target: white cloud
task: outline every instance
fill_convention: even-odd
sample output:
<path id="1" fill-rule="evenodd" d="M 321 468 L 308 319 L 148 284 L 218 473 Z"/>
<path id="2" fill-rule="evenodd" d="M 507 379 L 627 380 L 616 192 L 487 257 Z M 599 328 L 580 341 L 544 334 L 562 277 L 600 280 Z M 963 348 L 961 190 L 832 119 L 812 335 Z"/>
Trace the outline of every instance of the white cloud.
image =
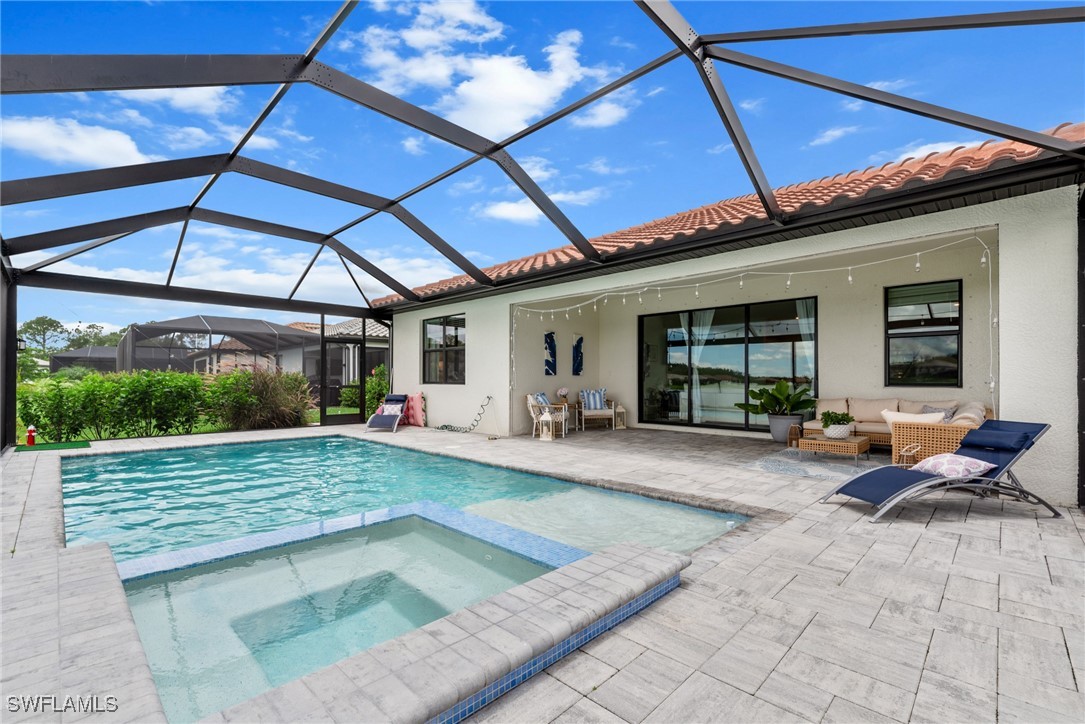
<path id="1" fill-rule="evenodd" d="M 610 164 L 609 160 L 604 157 L 596 157 L 586 164 L 584 164 L 578 167 L 601 175 L 621 175 L 629 172 L 635 169 L 628 167 L 616 167 Z"/>
<path id="2" fill-rule="evenodd" d="M 406 28 L 373 25 L 345 37 L 338 47 L 358 52 L 360 61 L 373 75 L 371 82 L 387 91 L 401 96 L 421 88 L 441 93 L 432 107 L 449 120 L 495 140 L 509 136 L 556 107 L 565 92 L 586 79 L 606 80 L 611 71 L 603 66 L 591 67 L 580 64 L 579 47 L 584 40 L 579 30 L 560 31 L 542 51 L 544 63 L 534 68 L 524 54 L 513 54 L 508 47 L 497 53 L 485 53 L 479 49 L 483 44 L 503 39 L 504 26 L 473 1 L 469 2 L 425 2 L 413 5 L 399 4 L 393 8 L 402 14 L 412 13 Z M 611 125 L 627 115 L 631 103 L 611 98 L 609 104 L 585 115 L 581 125 L 596 127 Z"/>
<path id="3" fill-rule="evenodd" d="M 562 202 L 573 205 L 582 206 L 587 206 L 592 204 L 606 196 L 606 190 L 602 187 L 596 187 L 579 191 L 565 191 L 548 194 L 553 202 Z"/>
<path id="4" fill-rule="evenodd" d="M 403 149 L 409 154 L 415 156 L 425 155 L 427 152 L 424 146 L 425 137 L 420 136 L 411 136 L 403 139 L 401 142 Z"/>
<path id="5" fill-rule="evenodd" d="M 904 88 L 914 85 L 914 81 L 906 79 L 898 79 L 894 80 L 884 80 L 867 83 L 867 87 L 888 92 L 896 92 Z"/>
<path id="6" fill-rule="evenodd" d="M 202 236 L 212 237 L 221 241 L 259 241 L 266 238 L 264 235 L 237 230 L 227 227 L 198 224 L 190 224 L 186 233 Z M 256 250 L 261 247 L 244 246 L 240 251 L 245 252 L 246 249 Z"/>
<path id="7" fill-rule="evenodd" d="M 721 143 L 706 150 L 710 154 L 721 154 L 734 148 L 733 144 L 729 143 Z"/>
<path id="8" fill-rule="evenodd" d="M 860 126 L 838 126 L 823 131 L 806 146 L 811 147 L 825 145 L 832 143 L 844 137 L 855 133 L 862 129 Z"/>
<path id="9" fill-rule="evenodd" d="M 177 151 L 188 150 L 200 148 L 213 144 L 216 138 L 201 128 L 190 126 L 185 127 L 166 127 L 161 134 L 162 141 L 172 150 Z"/>
<path id="10" fill-rule="evenodd" d="M 609 99 L 604 99 L 594 103 L 581 113 L 571 117 L 571 121 L 574 126 L 592 128 L 600 128 L 612 126 L 624 120 L 629 115 L 631 108 Z"/>
<path id="11" fill-rule="evenodd" d="M 216 130 L 222 138 L 234 144 L 243 136 L 248 129 L 244 127 L 223 123 L 214 119 L 212 122 Z M 245 149 L 250 150 L 270 150 L 278 148 L 280 144 L 278 140 L 267 135 L 257 133 L 252 136 L 245 145 Z"/>
<path id="12" fill-rule="evenodd" d="M 543 217 L 542 213 L 529 199 L 525 198 L 515 202 L 503 201 L 477 205 L 472 208 L 472 212 L 479 217 L 535 226 Z"/>
<path id="13" fill-rule="evenodd" d="M 451 185 L 448 190 L 448 194 L 452 196 L 458 196 L 483 192 L 485 185 L 482 176 L 474 176 L 473 178 L 456 182 Z"/>
<path id="14" fill-rule="evenodd" d="M 135 141 L 127 134 L 121 131 L 93 125 L 84 125 L 73 119 L 46 117 L 16 117 L 3 118 L 0 140 L 4 146 L 56 164 L 99 167 L 109 167 L 136 164 L 159 160 L 161 157 L 145 154 L 140 151 Z"/>
<path id="15" fill-rule="evenodd" d="M 927 142 L 923 139 L 918 139 L 910 143 L 895 149 L 882 151 L 868 156 L 871 163 L 883 163 L 888 160 L 899 162 L 909 158 L 921 159 L 931 153 L 948 151 L 961 146 L 968 147 L 977 145 L 983 141 L 979 139 L 968 139 L 953 141 L 945 141 Z"/>
<path id="16" fill-rule="evenodd" d="M 207 116 L 214 116 L 231 113 L 238 108 L 239 102 L 236 92 L 229 87 L 216 86 L 212 87 L 155 89 L 116 91 L 116 95 L 133 101 L 155 105 L 164 103 L 175 110 Z"/>
<path id="17" fill-rule="evenodd" d="M 861 110 L 866 106 L 865 102 L 857 99 L 848 99 L 841 101 L 841 109 L 850 112 L 856 112 Z"/>
<path id="18" fill-rule="evenodd" d="M 667 89 L 663 86 L 658 86 L 653 88 L 645 94 L 645 97 L 653 97 L 665 91 Z"/>
<path id="19" fill-rule="evenodd" d="M 548 159 L 538 156 L 526 156 L 519 159 L 519 163 L 526 173 L 532 177 L 537 182 L 541 182 L 558 176 L 558 171 L 551 163 Z"/>
<path id="20" fill-rule="evenodd" d="M 631 50 L 635 50 L 639 47 L 635 44 L 618 36 L 615 36 L 610 39 L 609 44 L 611 46 Z"/>
<path id="21" fill-rule="evenodd" d="M 127 125 L 144 128 L 152 127 L 154 123 L 137 110 L 128 108 L 122 108 L 107 112 L 96 112 L 78 111 L 72 114 L 79 118 L 87 120 L 93 120 L 112 125 Z"/>
<path id="22" fill-rule="evenodd" d="M 471 210 L 473 214 L 479 217 L 532 226 L 537 225 L 543 217 L 542 213 L 528 197 L 515 201 L 504 201 L 476 204 Z M 588 206 L 605 197 L 607 190 L 601 186 L 578 191 L 563 191 L 548 193 L 553 202 L 581 206 Z"/>
<path id="23" fill-rule="evenodd" d="M 766 102 L 766 98 L 758 98 L 754 99 L 745 99 L 739 102 L 739 106 L 740 108 L 756 115 L 761 113 L 763 110 Z"/>

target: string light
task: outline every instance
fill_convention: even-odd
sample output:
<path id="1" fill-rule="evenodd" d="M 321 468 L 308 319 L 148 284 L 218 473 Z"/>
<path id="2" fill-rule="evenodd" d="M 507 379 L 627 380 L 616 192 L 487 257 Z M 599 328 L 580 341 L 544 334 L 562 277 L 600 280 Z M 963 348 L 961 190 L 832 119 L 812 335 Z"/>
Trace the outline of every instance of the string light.
<path id="1" fill-rule="evenodd" d="M 699 284 L 695 286 L 695 297 L 698 298 L 699 298 Z"/>
<path id="2" fill-rule="evenodd" d="M 662 299 L 661 289 L 659 288 L 657 288 L 657 300 L 661 301 Z"/>
<path id="3" fill-rule="evenodd" d="M 917 252 L 916 256 L 915 269 L 916 273 L 920 272 L 921 268 L 920 260 L 920 256 Z"/>
<path id="4" fill-rule="evenodd" d="M 582 316 L 582 307 L 579 305 L 577 306 L 578 316 Z"/>
<path id="5" fill-rule="evenodd" d="M 643 299 L 641 293 L 638 292 L 638 303 L 643 304 Z"/>
<path id="6" fill-rule="evenodd" d="M 980 262 L 981 268 L 985 268 L 987 263 L 987 257 L 988 253 L 986 249 L 982 252 Z"/>
<path id="7" fill-rule="evenodd" d="M 850 266 L 848 269 L 848 281 L 849 285 L 853 285 L 852 269 Z"/>
<path id="8" fill-rule="evenodd" d="M 744 284 L 744 278 L 744 274 L 740 276 L 739 284 L 739 288 L 743 290 Z"/>
<path id="9" fill-rule="evenodd" d="M 565 316 L 566 320 L 568 320 L 570 319 L 570 315 L 569 315 L 568 311 L 566 311 Z"/>
<path id="10" fill-rule="evenodd" d="M 622 296 L 622 301 L 623 307 L 626 303 L 626 296 L 624 293 Z"/>
<path id="11" fill-rule="evenodd" d="M 785 289 L 789 290 L 791 286 L 792 274 L 789 273 L 787 279 L 785 287 Z"/>
<path id="12" fill-rule="evenodd" d="M 597 302 L 593 301 L 593 311 L 597 311 Z M 604 299 L 604 303 L 605 305 L 605 301 Z"/>

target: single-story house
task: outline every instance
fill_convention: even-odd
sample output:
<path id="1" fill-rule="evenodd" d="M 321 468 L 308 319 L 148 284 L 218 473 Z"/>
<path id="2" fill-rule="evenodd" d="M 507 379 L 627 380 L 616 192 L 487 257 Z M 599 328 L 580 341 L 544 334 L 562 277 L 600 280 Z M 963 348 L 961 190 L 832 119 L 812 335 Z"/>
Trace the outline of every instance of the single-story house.
<path id="1" fill-rule="evenodd" d="M 112 346 L 104 346 L 97 345 L 70 350 L 67 350 L 50 355 L 48 365 L 50 373 L 54 373 L 63 368 L 79 366 L 103 372 L 115 372 L 117 368 L 117 348 Z"/>
<path id="2" fill-rule="evenodd" d="M 727 434 L 757 432 L 765 422 L 733 407 L 753 387 L 778 378 L 811 385 L 817 396 L 940 401 L 950 399 L 981 401 L 1000 418 L 1051 423 L 1053 429 L 1018 468 L 1032 490 L 1055 504 L 1075 504 L 1078 484 L 1078 358 L 1082 172 L 1059 155 L 1014 141 L 990 141 L 779 188 L 774 192 L 783 211 L 805 221 L 782 228 L 771 223 L 756 195 L 729 199 L 588 240 L 609 259 L 604 268 L 592 264 L 572 245 L 488 267 L 485 274 L 509 284 L 489 289 L 465 274 L 418 287 L 421 305 L 392 294 L 373 303 L 393 315 L 392 353 L 397 390 L 424 390 L 431 425 L 465 424 L 488 395 L 496 402 L 486 411 L 503 435 L 525 434 L 531 430 L 524 394 L 604 387 L 626 409 L 629 426 Z M 547 332 L 556 339 L 556 375 L 546 375 L 542 357 Z M 1085 123 L 1049 130 L 1064 140 L 1085 141 Z M 572 369 L 574 344 L 583 357 L 579 375 Z"/>

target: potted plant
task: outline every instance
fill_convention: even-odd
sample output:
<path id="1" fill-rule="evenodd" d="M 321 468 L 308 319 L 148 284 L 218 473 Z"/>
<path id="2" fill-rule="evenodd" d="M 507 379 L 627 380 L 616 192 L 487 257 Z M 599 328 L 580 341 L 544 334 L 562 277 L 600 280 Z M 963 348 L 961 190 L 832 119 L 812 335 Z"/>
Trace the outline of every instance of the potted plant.
<path id="1" fill-rule="evenodd" d="M 850 436 L 853 428 L 854 418 L 849 413 L 826 410 L 821 414 L 820 418 L 824 432 L 824 437 L 832 439 L 844 439 Z"/>
<path id="2" fill-rule="evenodd" d="M 785 380 L 780 380 L 772 387 L 750 390 L 749 395 L 755 403 L 736 403 L 736 407 L 756 415 L 767 415 L 772 439 L 777 442 L 786 443 L 789 429 L 794 424 L 802 424 L 804 416 L 801 412 L 816 407 L 816 401 L 810 394 L 809 388 L 805 387 L 792 391 L 790 383 Z"/>

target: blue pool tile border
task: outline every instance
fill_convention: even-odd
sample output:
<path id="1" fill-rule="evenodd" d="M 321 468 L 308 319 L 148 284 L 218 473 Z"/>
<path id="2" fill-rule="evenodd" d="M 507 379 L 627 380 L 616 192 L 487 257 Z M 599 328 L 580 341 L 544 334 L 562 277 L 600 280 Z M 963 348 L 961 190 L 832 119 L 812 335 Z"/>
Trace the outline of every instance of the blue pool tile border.
<path id="1" fill-rule="evenodd" d="M 208 564 L 408 518 L 415 517 L 497 547 L 537 564 L 556 569 L 590 555 L 587 551 L 432 501 L 427 500 L 312 522 L 238 538 L 144 557 L 117 563 L 122 582 L 126 583 L 162 574 L 176 572 Z"/>
<path id="2" fill-rule="evenodd" d="M 551 648 L 518 667 L 499 679 L 429 720 L 426 724 L 451 724 L 461 721 L 533 676 L 643 609 L 679 586 L 681 577 L 676 574 L 670 578 L 657 585 L 583 629 L 574 633 Z"/>

